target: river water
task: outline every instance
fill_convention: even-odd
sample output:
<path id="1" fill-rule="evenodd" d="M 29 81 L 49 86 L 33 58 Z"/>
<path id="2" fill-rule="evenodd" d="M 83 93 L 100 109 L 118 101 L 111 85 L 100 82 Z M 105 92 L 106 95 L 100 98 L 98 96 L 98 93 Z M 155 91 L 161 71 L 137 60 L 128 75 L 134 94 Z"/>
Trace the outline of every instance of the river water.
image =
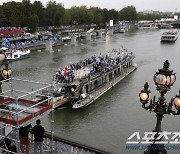
<path id="1" fill-rule="evenodd" d="M 143 153 L 144 150 L 126 150 L 126 144 L 127 138 L 135 132 L 139 132 L 141 140 L 144 135 L 144 132 L 152 131 L 155 127 L 156 119 L 155 114 L 142 109 L 141 105 L 139 101 L 138 94 L 147 80 L 149 83 L 152 94 L 159 96 L 153 81 L 153 76 L 156 71 L 163 66 L 163 62 L 168 59 L 170 63 L 170 67 L 177 73 L 177 79 L 170 92 L 166 95 L 167 101 L 168 101 L 177 94 L 180 88 L 180 63 L 178 59 L 180 56 L 180 40 L 178 40 L 174 43 L 169 43 L 165 44 L 160 42 L 160 37 L 164 30 L 132 30 L 123 34 L 115 34 L 112 36 L 105 37 L 89 41 L 82 40 L 77 41 L 76 45 L 72 45 L 68 42 L 66 45 L 54 48 L 54 54 L 44 50 L 31 53 L 30 58 L 11 63 L 10 66 L 13 71 L 13 77 L 51 83 L 53 75 L 58 68 L 96 54 L 104 53 L 110 50 L 120 48 L 122 45 L 130 51 L 134 52 L 136 56 L 134 62 L 137 62 L 138 69 L 128 76 L 109 91 L 88 107 L 79 110 L 75 110 L 68 108 L 60 109 L 56 109 L 53 114 L 55 122 L 54 127 L 55 132 L 58 136 L 73 140 L 116 154 L 138 154 Z M 171 132 L 176 131 L 176 132 L 180 131 L 179 116 L 165 115 L 165 116 L 162 122 L 162 129 Z M 51 127 L 51 114 L 42 118 L 43 126 L 49 131 Z M 179 153 L 178 149 L 173 151 L 168 151 L 168 153 Z M 135 137 L 134 140 L 138 141 Z"/>

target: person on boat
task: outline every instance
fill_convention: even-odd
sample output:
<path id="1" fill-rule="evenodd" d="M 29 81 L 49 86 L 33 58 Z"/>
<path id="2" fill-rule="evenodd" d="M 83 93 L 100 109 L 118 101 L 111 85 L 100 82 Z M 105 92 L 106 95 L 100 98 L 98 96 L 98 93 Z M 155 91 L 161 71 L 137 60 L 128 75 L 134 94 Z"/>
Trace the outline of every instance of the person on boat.
<path id="1" fill-rule="evenodd" d="M 40 154 L 43 154 L 43 146 L 44 132 L 44 127 L 41 126 L 41 121 L 39 118 L 37 121 L 36 119 L 36 124 L 33 128 L 32 130 L 34 135 L 34 154 L 37 154 L 38 152 L 38 146 L 40 149 Z"/>
<path id="2" fill-rule="evenodd" d="M 20 145 L 20 148 L 23 153 L 24 153 L 24 148 L 26 150 L 26 154 L 29 154 L 29 149 L 30 143 L 29 134 L 30 130 L 32 127 L 32 125 L 30 124 L 24 127 L 20 127 L 19 130 Z"/>

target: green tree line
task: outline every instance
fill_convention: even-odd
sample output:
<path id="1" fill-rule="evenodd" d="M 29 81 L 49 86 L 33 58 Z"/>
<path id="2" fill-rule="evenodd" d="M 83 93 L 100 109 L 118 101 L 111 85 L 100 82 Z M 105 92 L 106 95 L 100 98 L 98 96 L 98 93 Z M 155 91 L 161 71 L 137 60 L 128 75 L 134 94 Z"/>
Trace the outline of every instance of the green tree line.
<path id="1" fill-rule="evenodd" d="M 58 26 L 62 25 L 83 24 L 91 24 L 93 23 L 99 25 L 104 25 L 112 19 L 114 20 L 114 23 L 120 20 L 122 20 L 135 21 L 142 18 L 144 20 L 145 18 L 150 19 L 152 19 L 156 17 L 156 16 L 151 15 L 150 17 L 148 16 L 142 15 L 137 13 L 136 8 L 133 6 L 129 6 L 119 11 L 113 9 L 109 10 L 105 8 L 103 9 L 96 7 L 92 7 L 88 8 L 85 6 L 72 7 L 69 9 L 65 9 L 63 4 L 62 3 L 58 3 L 55 1 L 50 1 L 46 4 L 45 8 L 42 4 L 41 1 L 35 1 L 32 3 L 28 0 L 22 0 L 22 2 L 18 2 L 10 1 L 12 2 L 3 3 L 0 7 L 0 27 L 14 26 L 15 27 L 28 27 L 31 31 L 35 31 L 37 27 L 46 26 Z"/>

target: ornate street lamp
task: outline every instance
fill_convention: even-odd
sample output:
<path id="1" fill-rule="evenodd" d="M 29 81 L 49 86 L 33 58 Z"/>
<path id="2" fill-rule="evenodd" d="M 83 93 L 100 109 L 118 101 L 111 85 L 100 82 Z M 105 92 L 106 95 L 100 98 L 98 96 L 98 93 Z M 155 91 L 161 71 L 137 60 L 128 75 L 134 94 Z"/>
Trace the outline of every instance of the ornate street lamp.
<path id="1" fill-rule="evenodd" d="M 0 94 L 2 94 L 2 88 L 1 85 L 2 87 L 2 82 L 1 81 L 7 79 L 11 76 L 12 70 L 8 68 L 8 64 L 5 59 L 5 55 L 2 53 L 0 53 L 0 67 L 2 67 L 4 65 L 5 66 L 0 72 Z M 0 100 L 4 99 L 4 98 L 0 96 Z"/>
<path id="2" fill-rule="evenodd" d="M 164 63 L 163 68 L 158 70 L 158 72 L 156 72 L 154 76 L 154 80 L 156 87 L 160 94 L 160 96 L 157 101 L 154 95 L 153 99 L 151 99 L 151 92 L 150 92 L 148 83 L 147 81 L 144 85 L 144 89 L 139 93 L 140 101 L 142 103 L 142 107 L 145 109 L 156 113 L 157 121 L 155 129 L 152 131 L 157 133 L 156 134 L 154 137 L 153 144 L 150 144 L 149 148 L 143 153 L 146 154 L 166 154 L 167 152 L 165 149 L 163 144 L 156 144 L 156 141 L 161 141 L 162 139 L 157 140 L 158 135 L 159 137 L 159 132 L 161 132 L 161 123 L 162 119 L 164 116 L 164 114 L 168 114 L 179 115 L 180 113 L 180 92 L 179 90 L 179 95 L 177 95 L 168 103 L 164 100 L 166 100 L 165 97 L 164 97 L 168 90 L 169 92 L 171 87 L 175 83 L 176 79 L 175 73 L 173 73 L 173 70 L 169 70 L 169 67 L 170 65 L 167 59 Z"/>

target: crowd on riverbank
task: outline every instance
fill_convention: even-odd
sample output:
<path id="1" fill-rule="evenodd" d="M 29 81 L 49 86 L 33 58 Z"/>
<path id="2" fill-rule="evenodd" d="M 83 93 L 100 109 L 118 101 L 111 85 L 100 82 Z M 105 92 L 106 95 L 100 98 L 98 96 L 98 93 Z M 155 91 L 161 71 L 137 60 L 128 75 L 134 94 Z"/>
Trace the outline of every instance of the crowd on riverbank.
<path id="1" fill-rule="evenodd" d="M 101 55 L 101 54 L 98 56 L 95 55 L 89 58 L 87 58 L 78 62 L 73 63 L 68 65 L 63 68 L 59 68 L 59 69 L 56 73 L 56 81 L 59 82 L 69 82 L 74 80 L 75 79 L 80 79 L 86 76 L 91 76 L 97 73 L 101 73 L 107 72 L 118 66 L 120 66 L 123 62 L 127 60 L 133 56 L 133 54 L 132 52 L 128 52 L 127 49 L 121 48 L 119 49 L 114 49 L 106 54 L 105 55 Z"/>
<path id="2" fill-rule="evenodd" d="M 62 37 L 57 33 L 52 34 L 52 33 L 48 31 L 44 31 L 40 33 L 33 34 L 29 33 L 24 33 L 26 32 L 21 29 L 17 28 L 9 28 L 11 29 L 5 28 L 7 29 L 0 29 L 0 43 L 1 47 L 6 47 L 12 49 L 21 49 L 35 47 L 43 45 L 45 45 L 45 43 L 47 39 L 51 39 L 53 43 L 62 42 Z"/>

